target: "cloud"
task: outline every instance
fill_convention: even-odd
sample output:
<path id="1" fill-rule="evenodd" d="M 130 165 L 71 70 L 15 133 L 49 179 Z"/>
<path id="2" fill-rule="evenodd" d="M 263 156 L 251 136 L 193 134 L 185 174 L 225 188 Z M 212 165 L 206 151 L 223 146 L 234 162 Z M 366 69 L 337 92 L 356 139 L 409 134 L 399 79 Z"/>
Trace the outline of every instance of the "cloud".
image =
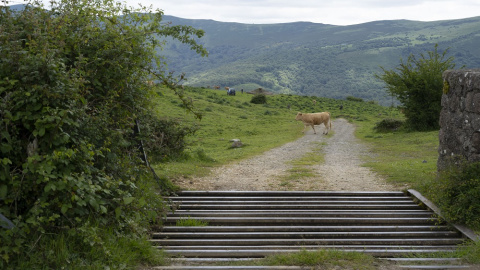
<path id="1" fill-rule="evenodd" d="M 168 15 L 191 19 L 212 19 L 218 21 L 263 24 L 302 21 L 339 25 L 348 25 L 380 20 L 408 19 L 409 20 L 430 21 L 456 19 L 480 16 L 480 1 L 476 0 L 296 0 L 194 0 L 118 0 L 124 1 L 130 6 L 138 7 L 138 3 L 147 6 L 151 5 L 155 8 L 161 9 Z M 42 0 L 46 3 L 50 0 Z"/>
<path id="2" fill-rule="evenodd" d="M 212 19 L 220 21 L 250 23 L 275 23 L 299 21 L 307 21 L 339 25 L 347 25 L 379 20 L 404 19 L 426 21 L 454 19 L 480 16 L 480 2 L 473 0 L 457 1 L 447 0 L 404 0 L 400 1 L 378 0 L 333 0 L 329 1 L 307 0 L 298 1 L 284 0 L 206 0 L 198 1 L 176 0 L 171 2 L 167 1 L 159 2 L 166 4 L 164 10 L 166 14 L 188 18 L 195 18 Z"/>

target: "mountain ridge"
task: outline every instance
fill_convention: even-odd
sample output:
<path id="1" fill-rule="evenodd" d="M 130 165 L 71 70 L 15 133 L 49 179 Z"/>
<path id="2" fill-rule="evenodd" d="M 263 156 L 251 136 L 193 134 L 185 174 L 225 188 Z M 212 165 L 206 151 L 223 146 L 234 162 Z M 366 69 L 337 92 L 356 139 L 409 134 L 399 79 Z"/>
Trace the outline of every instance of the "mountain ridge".
<path id="1" fill-rule="evenodd" d="M 401 59 L 405 59 L 411 54 L 418 55 L 433 50 L 435 44 L 439 44 L 439 51 L 449 50 L 448 56 L 454 56 L 457 67 L 480 68 L 480 48 L 474 44 L 480 44 L 480 16 L 462 19 L 427 22 L 404 20 L 389 20 L 375 21 L 346 26 L 340 26 L 308 22 L 298 22 L 275 24 L 246 24 L 200 19 L 192 20 L 165 15 L 164 20 L 174 24 L 189 25 L 205 31 L 205 36 L 197 41 L 204 45 L 209 52 L 209 57 L 201 58 L 176 41 L 169 41 L 162 53 L 166 58 L 171 70 L 186 73 L 188 80 L 187 85 L 210 87 L 214 85 L 242 88 L 248 91 L 259 87 L 278 93 L 318 96 L 341 99 L 352 96 L 375 101 L 385 105 L 390 104 L 393 100 L 385 91 L 383 83 L 374 77 L 381 72 L 381 67 L 392 69 L 399 65 Z"/>
<path id="2" fill-rule="evenodd" d="M 351 96 L 374 101 L 384 105 L 390 105 L 394 100 L 386 93 L 384 83 L 374 76 L 382 73 L 381 66 L 388 70 L 398 67 L 401 59 L 405 59 L 411 54 L 418 56 L 434 49 L 436 43 L 440 52 L 449 49 L 447 57 L 454 56 L 456 68 L 480 68 L 480 16 L 461 19 L 423 22 L 408 20 L 382 20 L 344 26 L 303 21 L 271 24 L 246 24 L 234 22 L 222 22 L 209 19 L 188 19 L 164 15 L 164 22 L 170 22 L 174 25 L 189 25 L 205 31 L 205 36 L 198 40 L 209 52 L 209 57 L 203 58 L 178 41 L 168 39 L 162 51 L 157 52 L 164 57 L 170 71 L 186 74 L 186 85 L 210 87 L 217 85 L 223 87 L 227 86 L 248 91 L 259 88 L 276 93 L 305 95 L 341 99 Z M 25 5 L 12 5 L 12 9 L 20 9 Z"/>

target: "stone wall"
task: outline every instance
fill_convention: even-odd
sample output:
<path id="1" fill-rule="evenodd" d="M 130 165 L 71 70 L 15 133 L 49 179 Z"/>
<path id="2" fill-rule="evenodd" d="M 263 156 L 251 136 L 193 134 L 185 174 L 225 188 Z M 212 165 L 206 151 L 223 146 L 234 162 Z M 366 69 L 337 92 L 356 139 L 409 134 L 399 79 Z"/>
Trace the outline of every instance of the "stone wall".
<path id="1" fill-rule="evenodd" d="M 437 163 L 438 170 L 443 170 L 453 161 L 452 157 L 459 157 L 471 162 L 480 161 L 480 69 L 474 69 L 470 70 L 448 70 L 443 73 L 443 77 L 444 83 L 442 101 L 441 100 L 442 108 L 440 118 L 439 147 L 439 157 Z"/>

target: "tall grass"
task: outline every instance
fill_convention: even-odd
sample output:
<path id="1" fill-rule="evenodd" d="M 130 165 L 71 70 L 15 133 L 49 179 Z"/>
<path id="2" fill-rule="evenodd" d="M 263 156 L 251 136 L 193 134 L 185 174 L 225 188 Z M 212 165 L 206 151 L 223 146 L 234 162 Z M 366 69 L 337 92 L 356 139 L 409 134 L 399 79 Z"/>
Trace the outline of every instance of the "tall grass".
<path id="1" fill-rule="evenodd" d="M 90 227 L 92 237 L 86 239 L 80 238 L 76 235 L 63 231 L 57 234 L 37 234 L 30 251 L 25 253 L 27 257 L 17 258 L 10 258 L 15 261 L 16 269 L 66 269 L 79 270 L 114 269 L 132 269 L 139 266 L 160 265 L 167 265 L 169 261 L 168 257 L 163 252 L 153 248 L 147 237 L 134 234 L 120 234 L 109 228 Z M 10 269 L 7 265 L 6 269 Z"/>
<path id="2" fill-rule="evenodd" d="M 271 266 L 295 266 L 316 267 L 314 269 L 340 269 L 363 270 L 376 270 L 378 265 L 386 265 L 386 262 L 381 262 L 370 255 L 358 252 L 348 252 L 336 250 L 323 249 L 323 250 L 310 251 L 304 250 L 293 253 L 279 254 L 268 256 L 265 258 L 257 260 L 238 263 L 244 265 L 253 265 L 262 266 L 266 265 Z"/>

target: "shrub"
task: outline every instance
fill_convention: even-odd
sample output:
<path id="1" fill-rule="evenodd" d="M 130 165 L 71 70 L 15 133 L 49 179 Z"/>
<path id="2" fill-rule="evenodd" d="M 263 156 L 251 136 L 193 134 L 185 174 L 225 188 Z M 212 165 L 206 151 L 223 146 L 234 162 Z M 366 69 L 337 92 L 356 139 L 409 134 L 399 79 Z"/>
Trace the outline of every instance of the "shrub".
<path id="1" fill-rule="evenodd" d="M 442 77 L 443 71 L 455 68 L 454 57 L 447 57 L 448 49 L 441 53 L 438 50 L 438 44 L 436 44 L 433 51 L 430 51 L 426 54 L 422 53 L 417 57 L 411 53 L 406 61 L 401 60 L 399 67 L 391 70 L 387 70 L 382 67 L 383 75 L 377 75 L 375 76 L 385 82 L 387 90 L 392 97 L 396 97 L 403 107 L 405 108 L 404 113 L 406 117 L 406 125 L 413 130 L 420 131 L 437 130 L 439 127 L 439 117 L 441 109 L 441 100 L 443 92 L 439 90 L 444 89 L 444 83 Z"/>
<path id="2" fill-rule="evenodd" d="M 395 119 L 387 118 L 389 119 L 384 119 L 377 123 L 376 124 L 374 127 L 374 129 L 378 132 L 386 132 L 398 130 L 404 123 L 403 121 Z"/>
<path id="3" fill-rule="evenodd" d="M 0 5 L 0 94 L 0 213 L 12 221 L 16 227 L 10 230 L 0 230 L 0 268 L 18 269 L 15 264 L 25 256 L 41 252 L 35 242 L 43 236 L 67 234 L 79 239 L 86 239 L 96 227 L 111 228 L 116 235 L 144 233 L 151 222 L 159 222 L 159 214 L 166 208 L 153 179 L 152 173 L 142 160 L 133 128 L 137 119 L 145 120 L 142 134 L 147 145 L 153 145 L 163 139 L 169 142 L 169 151 L 181 151 L 184 146 L 182 141 L 185 131 L 170 123 L 149 116 L 154 109 L 155 89 L 145 83 L 154 78 L 162 81 L 187 105 L 185 98 L 174 86 L 179 79 L 163 71 L 163 61 L 156 51 L 162 45 L 156 40 L 156 36 L 171 37 L 189 45 L 199 52 L 204 51 L 191 35 L 201 37 L 203 31 L 184 26 L 172 26 L 161 23 L 162 12 L 153 13 L 147 8 L 134 11 L 111 0 L 74 1 L 70 0 L 50 1 L 51 9 L 42 8 L 39 1 L 31 0 L 22 11 L 17 12 Z M 92 237 L 96 245 L 107 254 L 111 252 L 98 237 Z M 161 138 L 160 132 L 173 135 Z M 87 224 L 90 219 L 96 223 Z"/>
<path id="4" fill-rule="evenodd" d="M 250 102 L 254 104 L 266 104 L 267 102 L 266 96 L 263 94 L 257 94 L 259 95 L 254 95 L 251 100 Z"/>
<path id="5" fill-rule="evenodd" d="M 141 122 L 139 121 L 141 128 L 141 138 L 143 142 L 145 151 L 146 151 L 150 162 L 164 162 L 176 158 L 184 152 L 186 145 L 185 136 L 194 134 L 199 129 L 195 126 L 190 127 L 184 126 L 179 121 L 168 119 L 157 119 L 151 115 L 145 115 Z"/>
<path id="6" fill-rule="evenodd" d="M 432 192 L 431 196 L 437 205 L 439 206 L 447 220 L 464 224 L 473 228 L 480 229 L 480 162 L 475 162 L 471 163 L 463 160 L 456 160 L 456 162 L 452 162 L 450 167 L 440 172 L 437 181 L 431 184 L 434 186 L 429 188 Z"/>

